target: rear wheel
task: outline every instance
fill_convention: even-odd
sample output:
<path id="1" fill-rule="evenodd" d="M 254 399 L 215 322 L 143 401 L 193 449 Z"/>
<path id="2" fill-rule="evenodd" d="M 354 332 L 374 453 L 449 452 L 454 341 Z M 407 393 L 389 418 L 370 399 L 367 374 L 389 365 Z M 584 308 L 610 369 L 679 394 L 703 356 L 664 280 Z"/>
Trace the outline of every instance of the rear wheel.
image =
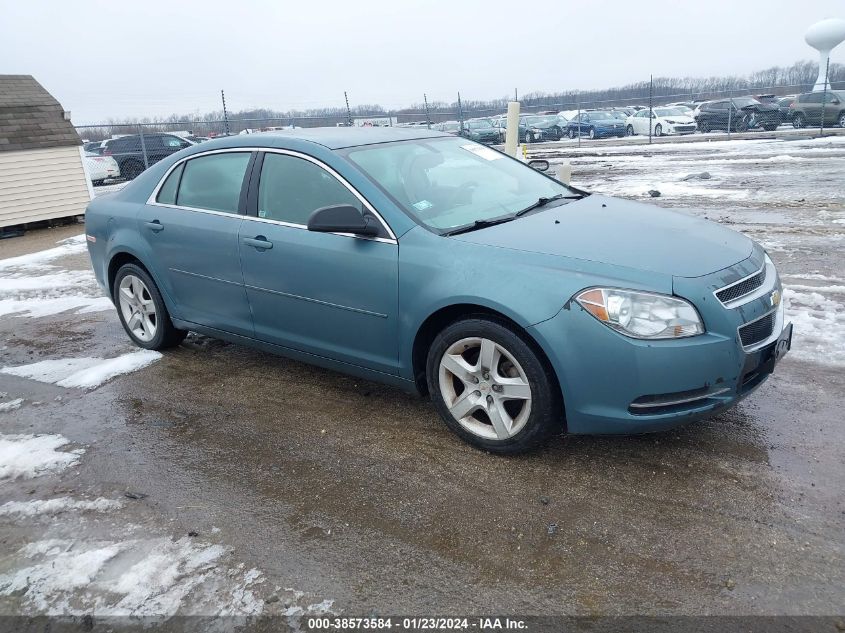
<path id="1" fill-rule="evenodd" d="M 528 144 L 532 143 L 534 140 L 533 134 L 529 131 L 527 130 L 525 133 L 524 138 L 524 142 Z"/>
<path id="2" fill-rule="evenodd" d="M 568 134 L 569 138 L 574 140 L 577 136 L 577 132 L 575 128 L 571 128 L 568 130 Z"/>
<path id="3" fill-rule="evenodd" d="M 595 130 L 596 129 L 591 127 L 589 130 L 588 135 L 590 139 L 594 139 L 596 138 L 596 134 Z"/>
<path id="4" fill-rule="evenodd" d="M 798 113 L 793 116 L 792 122 L 794 128 L 799 129 L 805 127 L 805 120 L 803 114 Z"/>
<path id="5" fill-rule="evenodd" d="M 838 122 L 838 126 L 841 128 L 845 128 L 845 111 L 844 111 L 839 115 Z"/>
<path id="6" fill-rule="evenodd" d="M 769 124 L 763 126 L 765 131 L 770 131 L 768 132 L 774 131 L 778 128 L 778 124 Z"/>
<path id="7" fill-rule="evenodd" d="M 633 136 L 634 134 L 634 129 L 632 125 L 627 125 L 626 130 L 626 134 L 629 136 Z"/>
<path id="8" fill-rule="evenodd" d="M 460 320 L 445 328 L 434 340 L 427 357 L 427 378 L 429 390 L 438 412 L 450 429 L 470 444 L 488 451 L 503 454 L 520 453 L 538 445 L 562 428 L 562 406 L 550 370 L 528 342 L 503 323 L 482 317 Z"/>
<path id="9" fill-rule="evenodd" d="M 174 328 L 160 293 L 155 283 L 147 272 L 136 264 L 129 263 L 123 265 L 116 274 L 113 287 L 113 296 L 121 323 L 129 336 L 135 344 L 143 348 L 157 350 L 175 346 L 182 342 L 188 332 Z"/>

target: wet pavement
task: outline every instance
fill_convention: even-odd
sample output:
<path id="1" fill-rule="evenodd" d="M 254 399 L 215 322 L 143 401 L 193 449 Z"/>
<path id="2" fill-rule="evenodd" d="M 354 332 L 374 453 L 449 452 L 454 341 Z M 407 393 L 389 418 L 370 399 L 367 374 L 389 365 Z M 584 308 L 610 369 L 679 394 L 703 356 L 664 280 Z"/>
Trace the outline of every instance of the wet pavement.
<path id="1" fill-rule="evenodd" d="M 0 516 L 0 613 L 86 611 L 92 581 L 101 607 L 121 604 L 96 574 L 122 574 L 138 557 L 121 562 L 120 554 L 79 587 L 4 590 L 3 579 L 29 563 L 22 552 L 28 543 L 135 543 L 190 542 L 196 549 L 220 547 L 214 564 L 195 568 L 208 577 L 186 590 L 168 612 L 210 612 L 239 598 L 242 613 L 444 614 L 455 613 L 570 614 L 842 614 L 845 601 L 845 476 L 843 282 L 841 185 L 827 183 L 826 216 L 812 203 L 719 205 L 715 197 L 693 196 L 694 213 L 733 225 L 766 244 L 792 292 L 791 316 L 805 327 L 771 379 L 736 408 L 713 419 L 667 433 L 633 437 L 560 437 L 538 452 L 518 457 L 496 457 L 469 447 L 447 431 L 428 402 L 389 388 L 194 334 L 152 365 L 84 391 L 0 373 L 0 401 L 23 398 L 20 408 L 0 413 L 0 434 L 59 434 L 84 451 L 77 466 L 32 478 L 0 481 L 0 503 L 62 497 L 118 499 L 123 507 L 111 512 L 73 511 L 44 516 Z M 116 356 L 133 351 L 112 310 L 0 317 L 0 369 L 48 359 Z M 81 232 L 81 225 L 32 233 L 0 245 L 0 258 L 41 250 Z M 0 290 L 7 279 L 88 270 L 87 255 L 77 249 L 50 261 L 51 271 L 0 270 Z M 124 604 L 128 612 L 155 612 L 156 591 Z M 576 181 L 598 181 L 611 169 L 591 166 L 575 165 Z M 602 156 L 613 169 L 632 171 L 630 159 Z M 62 295 L 61 288 L 13 295 L 20 298 Z M 744 164 L 750 179 L 765 179 L 765 168 Z M 687 204 L 688 196 L 659 198 L 661 204 Z M 98 290 L 89 284 L 80 292 L 94 297 Z"/>

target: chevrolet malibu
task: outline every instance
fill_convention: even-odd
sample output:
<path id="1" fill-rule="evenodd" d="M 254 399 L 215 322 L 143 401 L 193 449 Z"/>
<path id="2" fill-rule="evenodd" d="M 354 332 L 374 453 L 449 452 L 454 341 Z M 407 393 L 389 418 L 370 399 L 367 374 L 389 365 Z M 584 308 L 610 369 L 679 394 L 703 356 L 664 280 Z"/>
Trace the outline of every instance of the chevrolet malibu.
<path id="1" fill-rule="evenodd" d="M 469 140 L 427 130 L 335 128 L 278 132 L 226 138 L 192 146 L 162 160 L 117 193 L 94 199 L 85 215 L 88 246 L 97 281 L 113 301 L 128 336 L 141 348 L 162 349 L 180 344 L 189 329 L 429 396 L 448 427 L 463 439 L 493 453 L 516 453 L 537 445 L 556 433 L 619 434 L 658 431 L 723 412 L 762 384 L 791 345 L 791 325 L 785 324 L 778 273 L 763 249 L 749 238 L 715 223 L 647 205 L 591 194 L 569 187 L 505 155 Z"/>

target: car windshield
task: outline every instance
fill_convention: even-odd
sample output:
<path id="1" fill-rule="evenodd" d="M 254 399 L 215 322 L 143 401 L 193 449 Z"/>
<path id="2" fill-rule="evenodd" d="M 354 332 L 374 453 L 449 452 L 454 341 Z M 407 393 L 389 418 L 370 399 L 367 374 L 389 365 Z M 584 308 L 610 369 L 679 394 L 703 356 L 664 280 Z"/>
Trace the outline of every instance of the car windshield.
<path id="1" fill-rule="evenodd" d="M 655 108 L 654 111 L 657 115 L 662 117 L 669 116 L 684 116 L 686 113 L 684 109 L 677 107 L 669 107 L 665 108 Z"/>
<path id="2" fill-rule="evenodd" d="M 510 216 L 543 198 L 575 195 L 567 187 L 491 148 L 461 138 L 433 138 L 357 147 L 345 151 L 346 157 L 369 178 L 392 197 L 407 213 L 429 227 L 441 231 L 472 225 L 477 221 L 491 220 Z"/>
<path id="3" fill-rule="evenodd" d="M 470 129 L 485 129 L 492 128 L 492 124 L 490 121 L 485 119 L 486 120 L 480 120 L 468 121 L 465 125 Z"/>
<path id="4" fill-rule="evenodd" d="M 627 119 L 628 114 L 622 111 L 612 111 L 611 115 L 612 114 L 614 118 L 618 119 L 623 120 Z"/>
<path id="5" fill-rule="evenodd" d="M 529 125 L 538 126 L 549 126 L 553 125 L 558 122 L 556 116 L 529 116 L 525 118 L 525 122 Z"/>
<path id="6" fill-rule="evenodd" d="M 733 103 L 738 107 L 745 107 L 751 105 L 759 104 L 760 102 L 753 98 L 747 97 L 745 98 L 734 98 Z"/>

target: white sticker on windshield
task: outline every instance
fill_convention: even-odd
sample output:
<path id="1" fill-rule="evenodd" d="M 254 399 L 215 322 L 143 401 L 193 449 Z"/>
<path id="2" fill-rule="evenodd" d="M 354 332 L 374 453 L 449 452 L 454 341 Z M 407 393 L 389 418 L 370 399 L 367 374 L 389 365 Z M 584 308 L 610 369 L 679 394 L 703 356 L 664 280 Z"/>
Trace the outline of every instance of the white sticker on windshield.
<path id="1" fill-rule="evenodd" d="M 479 145 L 470 144 L 460 146 L 464 149 L 471 152 L 476 155 L 489 161 L 497 160 L 503 157 L 503 154 L 491 148 Z"/>
<path id="2" fill-rule="evenodd" d="M 426 200 L 422 200 L 417 202 L 412 205 L 419 211 L 423 211 L 429 209 L 434 205 L 432 203 Z"/>

